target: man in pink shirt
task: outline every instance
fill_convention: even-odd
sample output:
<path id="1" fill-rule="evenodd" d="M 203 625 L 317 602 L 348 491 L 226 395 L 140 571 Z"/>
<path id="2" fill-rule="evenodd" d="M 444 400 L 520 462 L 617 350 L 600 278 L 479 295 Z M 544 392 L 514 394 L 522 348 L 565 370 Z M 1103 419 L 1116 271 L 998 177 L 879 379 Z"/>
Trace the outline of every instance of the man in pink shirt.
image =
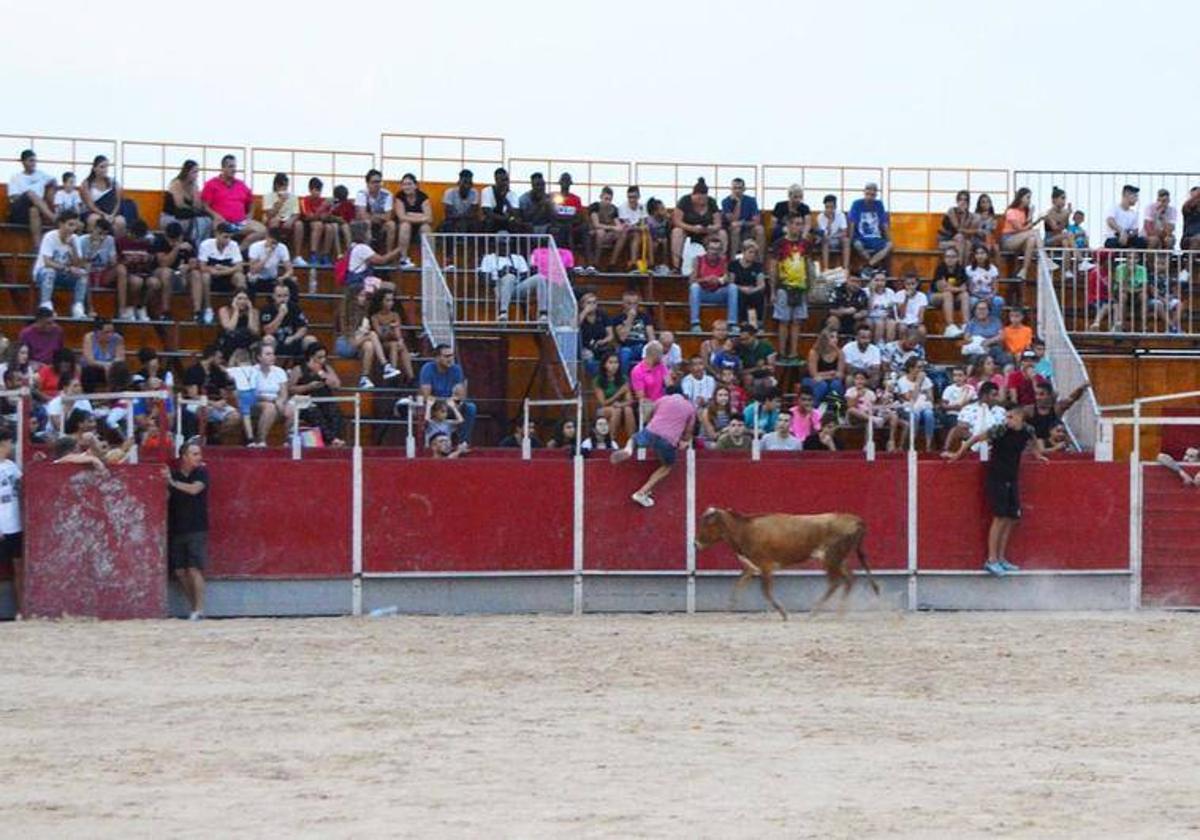
<path id="1" fill-rule="evenodd" d="M 221 174 L 207 181 L 201 192 L 201 199 L 212 213 L 214 227 L 224 222 L 233 226 L 236 234 L 244 234 L 239 245 L 244 249 L 255 241 L 265 238 L 266 230 L 264 225 L 249 217 L 253 202 L 252 192 L 244 182 L 236 177 L 237 163 L 235 156 L 226 155 L 221 159 Z"/>
<path id="2" fill-rule="evenodd" d="M 649 415 L 652 405 L 664 396 L 671 374 L 670 368 L 663 360 L 663 346 L 657 341 L 650 341 L 644 347 L 642 360 L 630 370 L 630 385 L 638 404 L 644 422 Z"/>
<path id="3" fill-rule="evenodd" d="M 652 507 L 655 503 L 650 493 L 671 471 L 676 459 L 676 450 L 686 450 L 691 444 L 695 426 L 696 412 L 691 402 L 681 394 L 676 393 L 664 396 L 652 405 L 653 413 L 647 425 L 629 440 L 624 448 L 613 453 L 611 457 L 612 464 L 621 463 L 633 457 L 634 445 L 651 448 L 661 463 L 638 490 L 632 494 L 632 500 L 644 507 Z"/>

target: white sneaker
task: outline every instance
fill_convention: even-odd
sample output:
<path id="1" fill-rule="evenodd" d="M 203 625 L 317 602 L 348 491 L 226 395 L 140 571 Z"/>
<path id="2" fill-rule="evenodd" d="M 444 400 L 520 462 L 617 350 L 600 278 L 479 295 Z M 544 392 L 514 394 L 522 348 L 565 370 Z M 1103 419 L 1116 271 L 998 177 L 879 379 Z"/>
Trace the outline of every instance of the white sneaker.
<path id="1" fill-rule="evenodd" d="M 636 492 L 631 495 L 631 499 L 636 503 L 646 508 L 653 507 L 655 503 L 653 498 L 650 495 Z"/>
<path id="2" fill-rule="evenodd" d="M 1080 270 L 1086 272 L 1090 270 L 1095 267 L 1095 263 L 1089 259 L 1085 259 L 1080 262 L 1079 267 Z"/>
<path id="3" fill-rule="evenodd" d="M 365 376 L 361 376 L 359 382 L 359 389 L 370 389 L 374 387 L 374 384 L 369 377 Z"/>
<path id="4" fill-rule="evenodd" d="M 659 264 L 661 265 L 656 266 L 654 270 L 654 274 L 658 276 L 663 276 L 668 275 L 672 272 L 668 266 Z"/>
<path id="5" fill-rule="evenodd" d="M 81 303 L 74 303 L 71 308 L 71 318 L 81 320 L 86 318 L 86 313 L 84 305 Z"/>
<path id="6" fill-rule="evenodd" d="M 402 257 L 399 264 L 402 269 L 406 269 L 413 268 L 414 264 L 412 260 L 406 256 Z"/>
<path id="7" fill-rule="evenodd" d="M 203 313 L 202 319 L 205 325 L 210 325 L 214 323 L 214 314 L 212 308 L 206 308 Z"/>
<path id="8" fill-rule="evenodd" d="M 942 336 L 949 338 L 959 338 L 962 334 L 962 328 L 954 324 L 950 324 L 945 329 Z"/>
<path id="9" fill-rule="evenodd" d="M 386 364 L 384 367 L 383 379 L 390 380 L 400 376 L 401 372 L 390 364 Z"/>
<path id="10" fill-rule="evenodd" d="M 198 621 L 204 619 L 203 613 L 197 611 L 193 611 L 189 614 L 188 621 Z"/>
<path id="11" fill-rule="evenodd" d="M 296 256 L 293 262 L 293 266 L 297 268 L 308 268 L 309 264 L 304 258 L 300 256 Z"/>
<path id="12" fill-rule="evenodd" d="M 119 320 L 130 321 L 136 320 L 135 311 L 133 307 L 126 307 L 120 311 Z"/>
<path id="13" fill-rule="evenodd" d="M 136 310 L 136 320 L 143 322 L 148 322 L 151 320 L 145 307 L 141 307 Z"/>

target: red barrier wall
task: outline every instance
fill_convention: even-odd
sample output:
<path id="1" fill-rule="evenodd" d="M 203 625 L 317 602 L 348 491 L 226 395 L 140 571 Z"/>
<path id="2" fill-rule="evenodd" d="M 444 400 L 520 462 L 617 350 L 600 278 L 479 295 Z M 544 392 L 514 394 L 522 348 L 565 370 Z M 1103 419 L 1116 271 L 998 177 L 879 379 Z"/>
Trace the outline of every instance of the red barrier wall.
<path id="1" fill-rule="evenodd" d="M 904 458 L 891 458 L 871 463 L 861 459 L 831 458 L 808 454 L 800 456 L 766 456 L 758 464 L 747 459 L 697 458 L 696 500 L 698 518 L 708 506 L 727 507 L 746 514 L 843 512 L 857 514 L 866 520 L 867 538 L 864 547 L 872 569 L 904 569 L 907 565 L 907 470 Z M 722 544 L 697 553 L 697 569 L 742 569 L 731 551 Z"/>
<path id="2" fill-rule="evenodd" d="M 1200 491 L 1183 487 L 1175 475 L 1160 466 L 1143 467 L 1143 514 L 1142 545 L 1143 567 L 1143 603 L 1147 605 L 1176 606 L 1200 606 L 1200 552 L 1196 549 L 1200 541 Z"/>
<path id="3" fill-rule="evenodd" d="M 568 570 L 572 568 L 573 464 L 564 452 L 561 457 L 540 457 L 529 461 L 472 457 L 457 460 L 407 459 L 372 459 L 364 461 L 364 570 L 371 572 L 509 570 Z"/>
<path id="4" fill-rule="evenodd" d="M 102 474 L 90 468 L 41 462 L 30 464 L 24 478 L 26 529 L 24 611 L 29 616 L 52 617 L 67 615 L 112 619 L 158 618 L 167 616 L 166 522 L 166 490 L 161 465 L 121 466 Z"/>
<path id="5" fill-rule="evenodd" d="M 215 577 L 301 578 L 308 577 L 348 577 L 351 573 L 351 463 L 349 458 L 296 461 L 236 456 L 211 458 L 207 464 L 211 484 L 209 498 L 210 535 L 208 575 Z"/>
<path id="6" fill-rule="evenodd" d="M 681 452 L 674 470 L 654 491 L 655 506 L 648 509 L 639 506 L 629 498 L 659 464 L 650 453 L 646 461 L 632 460 L 616 466 L 602 458 L 592 458 L 585 461 L 584 568 L 613 571 L 682 570 L 686 568 L 686 460 Z"/>
<path id="7" fill-rule="evenodd" d="M 1121 464 L 1076 460 L 1055 461 L 1045 464 L 1029 460 L 1022 463 L 1020 474 L 1020 494 L 1023 510 L 1022 520 L 1010 540 L 1009 559 L 1026 569 L 1116 569 L 1129 567 L 1129 489 L 1128 468 Z M 984 464 L 974 461 L 948 463 L 922 460 L 918 472 L 918 528 L 919 568 L 926 570 L 978 570 L 986 557 L 987 531 L 992 517 L 983 494 Z"/>

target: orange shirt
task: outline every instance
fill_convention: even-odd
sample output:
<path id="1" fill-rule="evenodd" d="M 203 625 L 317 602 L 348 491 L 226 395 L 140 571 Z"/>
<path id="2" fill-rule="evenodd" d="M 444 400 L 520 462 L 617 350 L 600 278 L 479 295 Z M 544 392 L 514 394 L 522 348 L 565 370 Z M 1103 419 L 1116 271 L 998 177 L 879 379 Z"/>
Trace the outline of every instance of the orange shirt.
<path id="1" fill-rule="evenodd" d="M 1028 223 L 1028 216 L 1025 210 L 1018 208 L 1008 208 L 1004 215 L 1005 222 L 1004 229 L 1004 234 L 1010 234 L 1017 231 Z"/>
<path id="2" fill-rule="evenodd" d="M 1030 326 L 1023 324 L 1015 327 L 1011 325 L 1005 326 L 1002 331 L 1002 342 L 1006 351 L 1015 357 L 1032 347 L 1033 331 Z"/>

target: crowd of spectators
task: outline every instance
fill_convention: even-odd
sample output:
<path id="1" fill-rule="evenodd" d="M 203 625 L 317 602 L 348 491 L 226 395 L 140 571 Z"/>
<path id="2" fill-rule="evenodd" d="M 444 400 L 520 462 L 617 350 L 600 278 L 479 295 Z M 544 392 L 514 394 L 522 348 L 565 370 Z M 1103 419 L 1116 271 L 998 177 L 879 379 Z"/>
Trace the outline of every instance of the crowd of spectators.
<path id="1" fill-rule="evenodd" d="M 680 393 L 696 408 L 695 436 L 701 445 L 727 449 L 759 434 L 767 449 L 836 449 L 847 426 L 887 430 L 887 447 L 897 446 L 906 431 L 930 448 L 937 431 L 951 437 L 964 410 L 983 403 L 983 384 L 996 383 L 999 403 L 1017 399 L 1031 408 L 1052 373 L 1021 309 L 1019 280 L 1028 280 L 1043 247 L 1064 249 L 1063 273 L 1087 272 L 1089 310 L 1096 324 L 1117 324 L 1129 297 L 1142 297 L 1146 311 L 1177 331 L 1180 301 L 1170 299 L 1153 263 L 1126 256 L 1105 276 L 1083 226 L 1085 219 L 1056 187 L 1049 208 L 1037 216 L 1025 187 L 999 212 L 988 195 L 958 194 L 937 229 L 940 259 L 931 279 L 905 265 L 896 277 L 890 216 L 874 182 L 844 211 L 830 194 L 814 212 L 797 184 L 766 218 L 739 178 L 719 202 L 703 178 L 675 202 L 642 201 L 639 187 L 630 185 L 619 203 L 607 187 L 587 206 L 565 172 L 552 193 L 539 172 L 519 195 L 502 167 L 481 190 L 467 168 L 440 197 L 443 233 L 551 233 L 583 274 L 607 270 L 682 275 L 688 287 L 690 333 L 703 333 L 702 306 L 722 307 L 697 355 L 685 359 L 673 333 L 660 327 L 634 287 L 624 292 L 618 312 L 606 313 L 593 291 L 580 292 L 579 341 L 586 393 L 595 399 L 589 432 L 560 424 L 551 440 L 600 448 L 630 439 L 665 394 Z M 475 418 L 462 370 L 442 346 L 417 373 L 386 268 L 411 266 L 410 248 L 435 226 L 433 200 L 408 173 L 393 195 L 373 168 L 355 194 L 338 184 L 326 200 L 322 179 L 310 178 L 305 196 L 296 196 L 286 173 L 277 175 L 259 210 L 231 155 L 222 159 L 220 173 L 202 183 L 197 162 L 185 161 L 164 192 L 158 231 L 150 231 L 100 155 L 80 183 L 69 171 L 56 180 L 40 170 L 29 149 L 9 185 L 9 221 L 28 227 L 37 247 L 32 276 L 40 302 L 37 317 L 5 355 L 5 382 L 39 379 L 43 367 L 85 394 L 124 383 L 145 388 L 160 360 L 144 359 L 135 373 L 111 321 L 100 320 L 78 349 L 63 347 L 52 303 L 55 288 L 71 290 L 71 318 L 92 317 L 91 290 L 114 287 L 118 321 L 169 320 L 173 294 L 188 294 L 196 323 L 214 326 L 215 338 L 183 376 L 183 396 L 206 396 L 208 428 L 230 435 L 242 429 L 248 445 L 263 445 L 276 424 L 290 420 L 289 395 L 329 397 L 342 387 L 329 355 L 360 361 L 357 388 L 407 381 L 417 387 L 426 444 L 446 458 L 466 454 Z M 1137 187 L 1127 184 L 1105 220 L 1104 249 L 1122 251 L 1200 247 L 1200 187 L 1177 211 L 1165 189 L 1140 213 Z M 479 270 L 494 279 L 498 322 L 505 320 L 512 300 L 536 298 L 544 318 L 546 289 L 541 275 L 500 239 Z M 314 332 L 303 310 L 297 269 L 328 266 L 345 289 L 328 347 Z M 939 312 L 944 336 L 962 341 L 963 364 L 938 367 L 925 359 L 929 312 Z M 342 430 L 329 403 L 311 402 L 301 415 L 331 446 L 343 443 Z M 169 406 L 133 400 L 143 432 Z M 780 368 L 800 368 L 793 393 L 780 394 Z M 828 321 L 810 327 L 811 302 L 827 304 Z M 38 388 L 37 404 L 50 404 L 58 391 Z M 1038 370 L 1029 387 L 1017 387 L 1028 366 Z M 46 415 L 40 434 L 61 434 Z M 1012 281 L 1000 277 L 1006 259 L 1012 259 Z M 183 417 L 191 425 L 200 413 L 188 404 Z M 229 302 L 214 308 L 214 291 Z"/>

